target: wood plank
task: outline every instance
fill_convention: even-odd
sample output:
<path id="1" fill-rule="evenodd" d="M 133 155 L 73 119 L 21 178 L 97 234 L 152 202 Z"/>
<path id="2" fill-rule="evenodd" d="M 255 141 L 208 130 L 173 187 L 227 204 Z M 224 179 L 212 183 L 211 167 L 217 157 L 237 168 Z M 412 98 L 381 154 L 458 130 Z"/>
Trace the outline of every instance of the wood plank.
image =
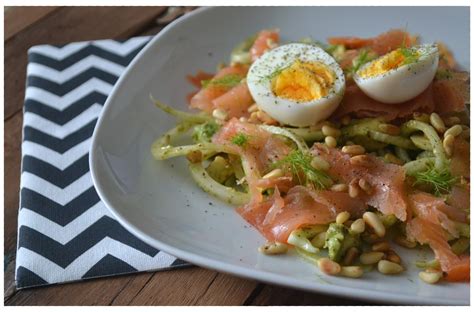
<path id="1" fill-rule="evenodd" d="M 134 275 L 127 285 L 117 293 L 113 300 L 110 303 L 110 305 L 121 306 L 128 305 L 138 294 L 145 286 L 149 281 L 157 275 L 162 274 L 159 272 L 151 274 L 138 274 Z"/>
<path id="2" fill-rule="evenodd" d="M 23 117 L 22 111 L 18 113 L 4 123 L 4 178 L 5 182 L 4 187 L 4 246 L 5 256 L 10 257 L 12 252 L 14 253 L 16 246 L 17 219 L 19 203 L 19 191 L 20 179 L 22 127 Z"/>
<path id="3" fill-rule="evenodd" d="M 202 268 L 194 267 L 174 271 L 158 272 L 153 276 L 139 292 L 136 292 L 136 286 L 132 287 L 132 285 L 123 290 L 113 303 L 120 305 L 126 304 L 133 305 L 203 305 L 207 306 L 214 305 L 242 305 L 252 293 L 257 286 L 257 282 L 244 279 Z M 137 293 L 132 301 L 127 301 L 130 297 L 130 293 Z M 139 288 L 142 283 L 138 283 Z"/>
<path id="4" fill-rule="evenodd" d="M 148 282 L 133 300 L 128 303 L 130 305 L 195 305 L 204 294 L 217 277 L 219 273 L 198 267 L 168 271 L 157 274 Z"/>
<path id="5" fill-rule="evenodd" d="M 258 282 L 233 276 L 228 274 L 219 273 L 216 278 L 208 288 L 206 292 L 202 296 L 196 303 L 195 305 L 212 306 L 242 305 L 251 295 L 258 285 Z"/>
<path id="6" fill-rule="evenodd" d="M 296 306 L 303 305 L 307 306 L 330 305 L 367 305 L 367 303 L 351 299 L 304 291 L 284 287 L 273 285 L 265 285 L 261 291 L 248 305 L 269 306 L 267 305 L 284 306 Z"/>
<path id="7" fill-rule="evenodd" d="M 65 284 L 49 286 L 41 288 L 26 289 L 18 291 L 13 297 L 5 301 L 5 305 L 65 305 L 69 306 L 76 305 L 108 305 L 114 300 L 118 293 L 123 290 L 125 286 L 129 284 L 132 279 L 137 278 L 133 275 L 119 276 L 107 278 L 102 278 L 85 281 L 78 283 Z M 152 275 L 154 273 L 141 273 L 144 277 Z"/>
<path id="8" fill-rule="evenodd" d="M 42 19 L 53 12 L 60 7 L 55 6 L 53 7 L 43 6 L 39 6 L 37 7 L 9 7 L 4 13 L 4 41 L 6 41 L 18 33 L 29 27 L 33 25 L 38 21 Z"/>
<path id="9" fill-rule="evenodd" d="M 161 7 L 66 7 L 56 10 L 30 27 L 22 31 L 5 42 L 5 72 L 4 76 L 5 86 L 5 119 L 9 118 L 16 112 L 20 110 L 23 104 L 27 59 L 27 51 L 31 46 L 41 44 L 63 44 L 76 41 L 111 38 L 127 38 L 145 30 L 154 23 L 156 18 L 167 8 Z"/>

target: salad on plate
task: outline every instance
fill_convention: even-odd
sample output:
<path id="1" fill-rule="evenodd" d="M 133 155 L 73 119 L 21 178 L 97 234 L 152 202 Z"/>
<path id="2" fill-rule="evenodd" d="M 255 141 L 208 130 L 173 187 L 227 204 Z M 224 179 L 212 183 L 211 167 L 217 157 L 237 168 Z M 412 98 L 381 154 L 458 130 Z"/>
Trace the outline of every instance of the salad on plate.
<path id="1" fill-rule="evenodd" d="M 236 212 L 259 231 L 268 241 L 258 251 L 272 257 L 294 248 L 300 256 L 316 264 L 323 273 L 356 279 L 373 269 L 387 275 L 403 273 L 405 264 L 393 248 L 394 244 L 411 249 L 429 247 L 434 253 L 433 259 L 416 261 L 420 279 L 431 284 L 439 282 L 468 282 L 470 274 L 470 238 L 469 73 L 460 71 L 450 50 L 441 42 L 421 44 L 419 37 L 402 30 L 390 30 L 373 38 L 341 37 L 328 38 L 327 43 L 305 38 L 281 43 L 278 29 L 261 30 L 235 47 L 228 63 L 218 64 L 215 73 L 199 72 L 186 78 L 197 88 L 187 98 L 195 113 L 179 111 L 152 97 L 156 106 L 177 119 L 177 125 L 158 138 L 151 147 L 152 156 L 159 161 L 183 155 L 188 159 L 191 176 L 204 191 L 236 207 Z M 176 146 L 175 141 L 187 137 L 190 144 Z"/>

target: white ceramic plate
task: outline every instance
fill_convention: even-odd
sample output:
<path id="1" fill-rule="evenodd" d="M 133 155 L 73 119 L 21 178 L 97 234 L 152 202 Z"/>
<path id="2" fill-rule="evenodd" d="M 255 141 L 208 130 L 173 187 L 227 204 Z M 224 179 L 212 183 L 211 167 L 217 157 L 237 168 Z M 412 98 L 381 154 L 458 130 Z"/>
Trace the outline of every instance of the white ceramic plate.
<path id="1" fill-rule="evenodd" d="M 256 250 L 264 241 L 261 235 L 247 224 L 231 207 L 210 197 L 198 188 L 189 176 L 185 160 L 181 158 L 162 162 L 154 161 L 150 154 L 150 146 L 154 139 L 175 124 L 174 119 L 155 108 L 147 98 L 150 93 L 163 101 L 181 109 L 186 109 L 185 95 L 193 89 L 185 80 L 185 76 L 200 69 L 212 71 L 219 62 L 226 61 L 233 46 L 251 34 L 263 28 L 280 27 L 283 42 L 309 36 L 321 40 L 334 35 L 372 36 L 392 28 L 408 26 L 410 32 L 422 34 L 425 42 L 443 40 L 455 53 L 455 57 L 463 67 L 469 68 L 469 8 L 401 8 L 362 7 L 356 8 L 339 7 L 283 8 L 240 8 L 200 9 L 171 24 L 152 40 L 135 59 L 120 79 L 108 99 L 94 133 L 90 162 L 94 182 L 99 195 L 117 218 L 127 229 L 151 245 L 197 265 L 253 279 L 317 292 L 382 302 L 413 304 L 469 304 L 469 284 L 443 284 L 432 286 L 420 282 L 412 260 L 422 257 L 419 251 L 410 253 L 400 250 L 408 270 L 399 276 L 389 277 L 373 272 L 358 280 L 324 276 L 316 268 L 292 254 L 276 257 L 263 256 Z"/>

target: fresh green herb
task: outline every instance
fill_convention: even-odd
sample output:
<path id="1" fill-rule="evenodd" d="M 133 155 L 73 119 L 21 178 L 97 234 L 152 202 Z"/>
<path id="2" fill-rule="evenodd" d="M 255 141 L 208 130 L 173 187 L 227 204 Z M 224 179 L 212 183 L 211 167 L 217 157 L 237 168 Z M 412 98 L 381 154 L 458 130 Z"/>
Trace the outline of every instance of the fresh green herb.
<path id="1" fill-rule="evenodd" d="M 362 49 L 358 55 L 353 61 L 353 64 L 349 71 L 354 74 L 355 73 L 365 64 L 375 59 L 375 55 L 368 50 L 366 49 Z"/>
<path id="2" fill-rule="evenodd" d="M 207 88 L 211 86 L 219 86 L 229 88 L 231 88 L 239 84 L 243 78 L 239 75 L 234 74 L 230 74 L 219 78 L 216 78 L 208 80 L 203 80 L 202 79 L 201 84 L 203 88 Z"/>
<path id="3" fill-rule="evenodd" d="M 248 137 L 246 134 L 240 132 L 233 137 L 231 141 L 232 143 L 239 146 L 243 146 L 247 143 L 249 138 Z"/>
<path id="4" fill-rule="evenodd" d="M 401 53 L 404 57 L 403 65 L 413 64 L 414 63 L 418 60 L 419 56 L 416 50 L 416 49 L 404 47 L 403 47 L 400 49 Z"/>
<path id="5" fill-rule="evenodd" d="M 312 185 L 316 189 L 325 189 L 330 185 L 331 181 L 330 177 L 326 173 L 311 166 L 312 156 L 308 153 L 306 153 L 300 150 L 294 150 L 285 157 L 274 164 L 275 167 L 280 167 L 285 170 L 290 172 L 301 183 L 299 184 Z"/>
<path id="6" fill-rule="evenodd" d="M 442 169 L 437 169 L 433 164 L 429 164 L 427 169 L 424 171 L 414 173 L 413 176 L 415 179 L 414 185 L 426 185 L 431 187 L 435 195 L 440 196 L 443 194 L 449 193 L 453 185 L 458 181 L 458 177 L 453 177 L 450 171 L 448 166 Z"/>
<path id="7" fill-rule="evenodd" d="M 324 248 L 328 248 L 328 254 L 330 259 L 334 261 L 338 262 L 348 249 L 352 247 L 356 247 L 360 245 L 360 238 L 358 234 L 354 234 L 347 230 L 347 229 L 344 225 L 335 223 L 331 223 L 326 233 L 326 239 L 325 243 Z"/>
<path id="8" fill-rule="evenodd" d="M 433 259 L 428 261 L 420 260 L 415 262 L 416 267 L 423 269 L 431 268 L 434 269 L 439 269 L 440 267 L 439 261 L 437 259 Z"/>
<path id="9" fill-rule="evenodd" d="M 334 261 L 339 261 L 341 257 L 341 250 L 345 235 L 345 230 L 344 225 L 335 223 L 331 223 L 326 233 L 326 239 L 325 243 L 324 248 L 328 248 L 328 254 L 330 259 Z"/>
<path id="10" fill-rule="evenodd" d="M 209 121 L 209 122 L 195 126 L 194 131 L 192 137 L 194 141 L 198 143 L 211 142 L 211 139 L 214 134 L 219 130 L 219 125 L 214 121 Z"/>
<path id="11" fill-rule="evenodd" d="M 286 65 L 288 66 L 282 66 L 278 68 L 270 74 L 264 77 L 262 80 L 266 81 L 271 80 L 279 75 L 281 72 L 290 67 L 290 65 Z"/>

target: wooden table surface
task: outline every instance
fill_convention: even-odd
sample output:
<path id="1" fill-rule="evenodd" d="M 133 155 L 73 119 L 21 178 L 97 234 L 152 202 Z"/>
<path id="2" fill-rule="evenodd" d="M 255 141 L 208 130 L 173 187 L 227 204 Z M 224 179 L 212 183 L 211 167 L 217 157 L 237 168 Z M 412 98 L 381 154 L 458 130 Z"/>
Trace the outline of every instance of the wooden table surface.
<path id="1" fill-rule="evenodd" d="M 101 278 L 75 283 L 20 290 L 15 289 L 14 276 L 19 198 L 22 114 L 28 47 L 39 44 L 62 44 L 77 41 L 112 38 L 123 39 L 139 35 L 152 35 L 158 33 L 167 23 L 193 8 L 143 7 L 10 7 L 5 10 L 5 71 L 4 142 L 5 152 L 4 165 L 5 169 L 4 226 L 4 260 L 5 284 L 4 301 L 5 305 L 358 305 L 367 303 L 296 290 L 257 282 L 197 267 L 161 272 L 135 274 L 117 277 Z"/>

